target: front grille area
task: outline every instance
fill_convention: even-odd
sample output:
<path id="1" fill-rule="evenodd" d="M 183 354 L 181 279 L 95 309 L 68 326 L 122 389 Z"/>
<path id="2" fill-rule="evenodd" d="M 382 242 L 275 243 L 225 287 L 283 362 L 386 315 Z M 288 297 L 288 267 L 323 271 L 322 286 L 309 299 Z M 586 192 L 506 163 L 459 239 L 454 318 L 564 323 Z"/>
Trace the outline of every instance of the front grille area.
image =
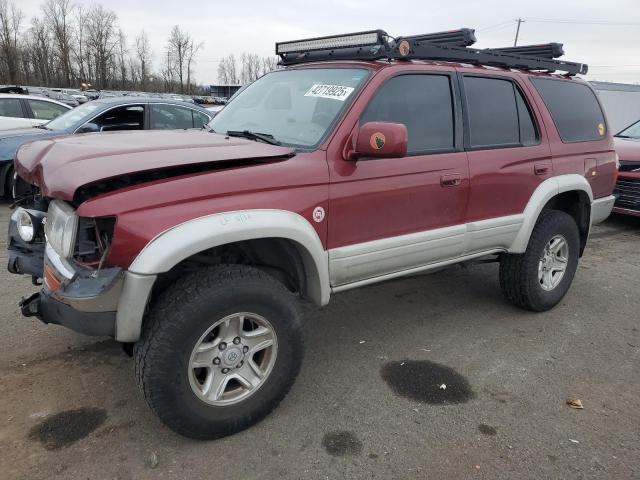
<path id="1" fill-rule="evenodd" d="M 632 210 L 640 211 L 640 179 L 623 178 L 619 178 L 616 185 L 614 192 L 617 198 L 615 203 L 615 207 L 617 207 Z"/>

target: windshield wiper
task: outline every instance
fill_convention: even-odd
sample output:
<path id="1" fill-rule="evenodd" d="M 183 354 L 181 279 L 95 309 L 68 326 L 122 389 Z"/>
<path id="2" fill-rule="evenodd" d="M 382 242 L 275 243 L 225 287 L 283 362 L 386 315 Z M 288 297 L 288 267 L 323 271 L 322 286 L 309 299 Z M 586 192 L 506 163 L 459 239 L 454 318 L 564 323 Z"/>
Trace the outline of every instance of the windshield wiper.
<path id="1" fill-rule="evenodd" d="M 240 137 L 249 139 L 254 140 L 259 140 L 272 145 L 281 145 L 281 143 L 274 138 L 273 135 L 264 133 L 253 132 L 248 130 L 244 130 L 242 131 L 227 131 L 226 134 L 227 136 L 236 137 Z"/>
<path id="2" fill-rule="evenodd" d="M 40 129 L 51 130 L 43 124 L 38 125 L 34 126 L 34 128 L 38 128 Z"/>

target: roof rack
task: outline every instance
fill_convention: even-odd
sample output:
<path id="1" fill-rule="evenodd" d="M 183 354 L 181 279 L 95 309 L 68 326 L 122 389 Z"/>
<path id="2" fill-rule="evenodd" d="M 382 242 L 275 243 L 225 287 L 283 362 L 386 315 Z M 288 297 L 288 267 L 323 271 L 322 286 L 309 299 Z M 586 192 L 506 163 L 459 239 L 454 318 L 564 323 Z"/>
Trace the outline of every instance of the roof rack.
<path id="1" fill-rule="evenodd" d="M 280 56 L 280 64 L 285 66 L 313 62 L 332 60 L 440 60 L 534 71 L 564 71 L 569 75 L 586 74 L 589 67 L 585 64 L 556 60 L 565 53 L 560 43 L 552 43 L 541 45 L 485 49 L 468 48 L 476 42 L 474 29 L 462 29 L 421 35 L 393 38 L 382 30 L 375 30 L 276 43 L 276 55 Z"/>

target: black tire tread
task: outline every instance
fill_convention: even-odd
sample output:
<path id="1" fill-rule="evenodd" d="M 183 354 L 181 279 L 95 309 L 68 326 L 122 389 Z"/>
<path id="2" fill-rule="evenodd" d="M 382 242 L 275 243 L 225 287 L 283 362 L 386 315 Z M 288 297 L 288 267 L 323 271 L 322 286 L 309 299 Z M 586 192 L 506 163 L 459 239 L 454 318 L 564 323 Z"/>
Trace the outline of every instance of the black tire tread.
<path id="1" fill-rule="evenodd" d="M 533 230 L 525 254 L 506 254 L 501 256 L 499 275 L 501 290 L 508 301 L 520 308 L 532 311 L 543 311 L 549 309 L 535 300 L 534 290 L 535 285 L 531 280 L 529 273 L 532 267 L 536 266 L 539 261 L 537 253 L 546 244 L 550 229 L 554 230 L 560 224 L 573 224 L 577 233 L 577 226 L 574 219 L 568 214 L 562 211 L 549 209 L 542 212 Z"/>
<path id="2" fill-rule="evenodd" d="M 166 334 L 168 330 L 176 328 L 176 324 L 184 320 L 178 313 L 194 298 L 209 294 L 216 289 L 233 288 L 234 283 L 258 282 L 266 288 L 272 289 L 274 294 L 289 296 L 296 312 L 294 320 L 288 328 L 297 332 L 302 340 L 300 314 L 296 296 L 272 276 L 258 269 L 243 265 L 215 265 L 187 274 L 178 279 L 151 305 L 138 342 L 134 345 L 134 373 L 138 386 L 142 391 L 146 402 L 153 412 L 158 416 L 171 428 L 181 434 L 192 438 L 205 439 L 219 438 L 243 429 L 260 420 L 276 407 L 287 394 L 294 382 L 300 367 L 304 353 L 304 343 L 296 350 L 298 358 L 291 359 L 296 370 L 273 403 L 264 406 L 263 411 L 255 417 L 247 419 L 244 425 L 231 426 L 228 430 L 212 433 L 200 433 L 183 429 L 180 420 L 157 399 L 149 384 L 149 367 L 155 359 L 176 348 L 171 340 L 171 336 Z M 172 422 L 172 416 L 177 418 Z"/>

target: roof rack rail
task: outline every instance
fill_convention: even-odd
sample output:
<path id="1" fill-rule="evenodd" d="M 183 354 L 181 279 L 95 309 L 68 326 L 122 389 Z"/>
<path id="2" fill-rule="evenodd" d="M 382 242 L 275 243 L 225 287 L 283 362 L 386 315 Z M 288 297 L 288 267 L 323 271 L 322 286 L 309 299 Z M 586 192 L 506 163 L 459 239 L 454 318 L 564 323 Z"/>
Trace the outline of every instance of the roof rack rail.
<path id="1" fill-rule="evenodd" d="M 376 30 L 276 43 L 276 55 L 280 56 L 280 64 L 285 66 L 313 62 L 332 60 L 440 60 L 534 71 L 564 71 L 569 75 L 586 74 L 589 68 L 586 64 L 563 61 L 555 59 L 563 54 L 562 44 L 556 43 L 541 45 L 487 49 L 468 48 L 475 42 L 474 29 L 464 29 L 428 34 L 394 38 L 382 30 Z"/>
<path id="2" fill-rule="evenodd" d="M 486 50 L 520 55 L 524 55 L 549 59 L 558 58 L 564 55 L 563 44 L 559 43 L 549 43 L 547 44 L 522 46 L 499 48 L 492 48 Z"/>

